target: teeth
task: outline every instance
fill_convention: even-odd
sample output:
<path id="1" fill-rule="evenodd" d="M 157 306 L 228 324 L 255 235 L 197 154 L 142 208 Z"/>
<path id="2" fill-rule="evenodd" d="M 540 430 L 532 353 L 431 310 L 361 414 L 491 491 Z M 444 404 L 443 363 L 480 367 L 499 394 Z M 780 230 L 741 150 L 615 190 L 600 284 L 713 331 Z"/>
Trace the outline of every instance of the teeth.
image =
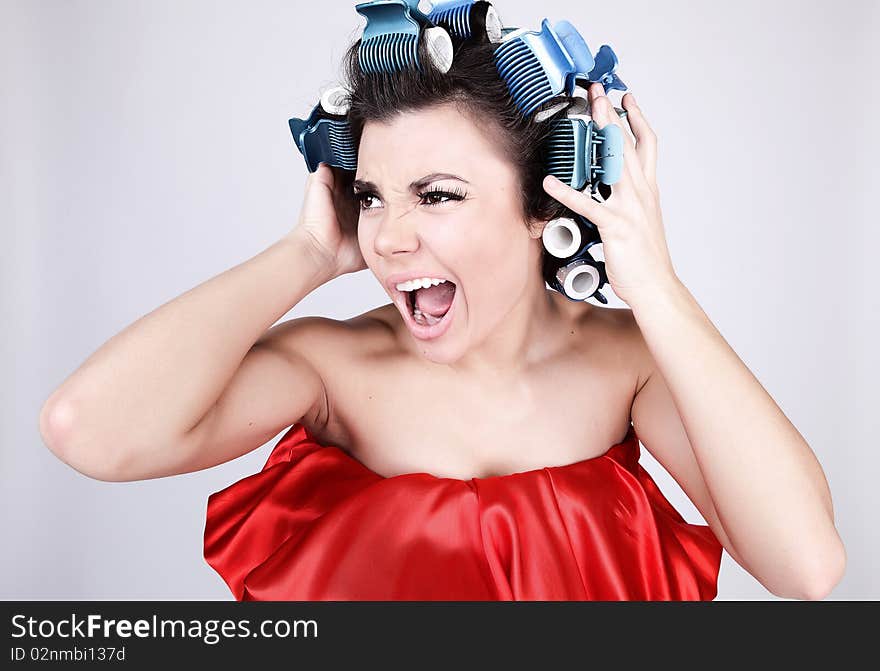
<path id="1" fill-rule="evenodd" d="M 414 313 L 414 319 L 417 323 L 421 324 L 425 324 L 431 326 L 441 321 L 443 317 L 439 318 L 429 314 L 423 313 L 417 308 L 415 308 Z"/>
<path id="2" fill-rule="evenodd" d="M 395 285 L 396 289 L 403 291 L 411 291 L 420 288 L 425 288 L 445 282 L 448 280 L 436 278 L 424 277 L 410 280 Z"/>

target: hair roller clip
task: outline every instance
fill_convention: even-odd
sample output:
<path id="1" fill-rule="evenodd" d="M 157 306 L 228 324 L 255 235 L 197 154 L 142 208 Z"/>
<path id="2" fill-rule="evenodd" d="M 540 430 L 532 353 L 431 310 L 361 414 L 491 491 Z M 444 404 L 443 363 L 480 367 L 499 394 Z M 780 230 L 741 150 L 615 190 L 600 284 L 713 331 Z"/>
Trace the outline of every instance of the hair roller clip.
<path id="1" fill-rule="evenodd" d="M 349 103 L 346 90 L 339 85 L 325 91 L 307 119 L 289 118 L 289 126 L 295 143 L 306 162 L 309 172 L 314 172 L 322 161 L 332 166 L 352 171 L 356 170 L 357 154 L 348 121 L 343 116 L 348 113 Z"/>
<path id="2" fill-rule="evenodd" d="M 448 32 L 461 39 L 467 39 L 480 32 L 484 32 L 491 43 L 500 43 L 502 39 L 502 24 L 496 9 L 491 3 L 477 0 L 442 0 L 433 4 L 428 16 L 433 22 L 446 28 Z"/>
<path id="3" fill-rule="evenodd" d="M 519 29 L 506 33 L 494 53 L 497 70 L 504 80 L 516 105 L 524 115 L 528 116 L 536 109 L 556 96 L 572 94 L 577 76 L 586 77 L 594 68 L 595 62 L 586 43 L 569 21 L 558 21 L 555 29 L 550 27 L 549 20 L 544 18 L 540 32 Z"/>
<path id="4" fill-rule="evenodd" d="M 580 191 L 589 186 L 592 193 L 597 190 L 599 182 L 610 185 L 619 181 L 623 166 L 623 136 L 620 126 L 611 123 L 600 129 L 590 117 L 577 114 L 570 114 L 566 117 L 553 122 L 545 144 L 546 156 L 546 168 L 548 172 L 573 188 Z"/>
<path id="5" fill-rule="evenodd" d="M 616 90 L 625 91 L 627 87 L 614 72 L 618 63 L 618 60 L 612 48 L 608 45 L 602 45 L 597 53 L 595 57 L 595 65 L 588 75 L 589 82 L 601 82 L 606 93 L 611 90 Z"/>
<path id="6" fill-rule="evenodd" d="M 444 74 L 452 66 L 453 48 L 450 35 L 444 28 L 434 25 L 430 18 L 419 9 L 417 0 L 374 0 L 370 2 L 356 4 L 355 9 L 366 18 L 367 22 L 364 28 L 358 53 L 358 60 L 361 70 L 366 73 L 390 73 L 409 68 L 425 73 L 418 56 L 419 38 L 424 39 L 427 52 L 434 66 Z"/>
<path id="7" fill-rule="evenodd" d="M 586 247 L 572 259 L 561 264 L 553 257 L 546 255 L 542 266 L 543 278 L 550 287 L 573 301 L 585 301 L 593 296 L 602 303 L 607 304 L 609 300 L 599 291 L 608 281 L 604 262 L 595 260 Z"/>

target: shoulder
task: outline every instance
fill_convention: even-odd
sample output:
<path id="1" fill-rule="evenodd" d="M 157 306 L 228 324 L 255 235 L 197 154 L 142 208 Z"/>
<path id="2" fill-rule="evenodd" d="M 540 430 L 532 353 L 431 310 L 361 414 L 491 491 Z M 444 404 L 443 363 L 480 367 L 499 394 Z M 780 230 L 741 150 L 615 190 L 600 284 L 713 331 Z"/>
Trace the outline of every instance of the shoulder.
<path id="1" fill-rule="evenodd" d="M 275 325 L 263 334 L 255 343 L 255 347 L 268 347 L 286 350 L 303 355 L 314 350 L 321 349 L 328 340 L 334 340 L 340 337 L 344 331 L 344 322 L 320 316 L 305 316 L 289 319 Z"/>
<path id="2" fill-rule="evenodd" d="M 322 368 L 329 366 L 334 367 L 360 353 L 381 347 L 391 338 L 391 331 L 383 312 L 387 305 L 344 320 L 339 320 L 321 316 L 306 316 L 289 319 L 272 327 L 256 342 L 254 346 L 265 346 L 277 348 L 306 358 L 317 367 Z"/>
<path id="3" fill-rule="evenodd" d="M 583 330 L 602 343 L 604 354 L 615 359 L 632 370 L 634 378 L 634 396 L 642 388 L 655 367 L 652 356 L 633 312 L 630 308 L 613 308 L 590 304 L 588 309 L 584 310 L 579 317 Z"/>

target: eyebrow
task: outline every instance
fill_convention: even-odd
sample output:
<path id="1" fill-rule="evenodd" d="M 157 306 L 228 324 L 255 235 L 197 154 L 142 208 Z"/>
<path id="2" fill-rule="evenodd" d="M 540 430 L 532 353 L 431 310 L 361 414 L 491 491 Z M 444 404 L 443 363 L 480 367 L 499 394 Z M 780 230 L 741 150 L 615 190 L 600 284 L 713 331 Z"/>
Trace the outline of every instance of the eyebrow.
<path id="1" fill-rule="evenodd" d="M 469 184 L 468 181 L 456 175 L 449 173 L 440 173 L 434 172 L 410 183 L 409 187 L 411 191 L 415 192 L 432 182 L 442 179 L 454 179 Z M 355 179 L 352 183 L 352 189 L 355 194 L 365 191 L 381 193 L 375 183 L 359 179 Z"/>

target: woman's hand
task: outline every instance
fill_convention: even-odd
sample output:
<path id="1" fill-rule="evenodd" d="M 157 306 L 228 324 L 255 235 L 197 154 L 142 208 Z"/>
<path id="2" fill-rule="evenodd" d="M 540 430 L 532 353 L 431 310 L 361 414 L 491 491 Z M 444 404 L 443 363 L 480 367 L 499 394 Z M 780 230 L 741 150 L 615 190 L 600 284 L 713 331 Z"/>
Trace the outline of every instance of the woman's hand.
<path id="1" fill-rule="evenodd" d="M 351 196 L 350 188 L 353 176 L 338 168 L 332 168 L 325 163 L 320 163 L 316 171 L 308 175 L 303 202 L 298 224 L 288 236 L 305 239 L 322 261 L 328 264 L 334 277 L 368 268 L 359 248 L 357 232 L 359 214 L 357 201 Z"/>
<path id="2" fill-rule="evenodd" d="M 603 204 L 593 199 L 588 188 L 580 192 L 550 175 L 545 178 L 543 184 L 547 193 L 573 211 L 584 216 L 596 225 L 602 238 L 606 273 L 610 284 L 617 295 L 630 305 L 641 297 L 679 282 L 672 266 L 664 231 L 656 176 L 657 140 L 631 93 L 625 94 L 622 102 L 637 142 L 636 146 L 600 84 L 595 82 L 589 88 L 592 117 L 600 129 L 613 122 L 621 127 L 624 138 L 624 167 L 619 181 L 611 186 L 611 196 Z"/>

